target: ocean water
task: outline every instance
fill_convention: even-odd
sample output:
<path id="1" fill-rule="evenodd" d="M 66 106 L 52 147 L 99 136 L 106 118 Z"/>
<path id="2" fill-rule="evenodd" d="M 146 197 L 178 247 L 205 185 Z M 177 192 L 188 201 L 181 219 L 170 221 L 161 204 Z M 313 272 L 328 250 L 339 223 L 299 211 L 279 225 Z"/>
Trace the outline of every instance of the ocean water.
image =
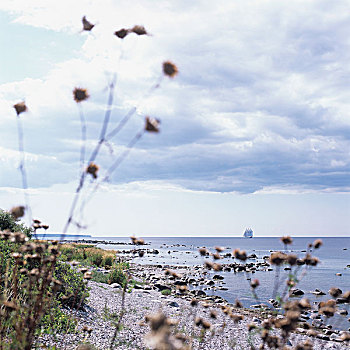
<path id="1" fill-rule="evenodd" d="M 198 247 L 206 247 L 210 252 L 215 252 L 214 247 L 218 246 L 226 248 L 223 254 L 237 248 L 246 250 L 248 255 L 255 253 L 259 259 L 246 261 L 263 261 L 263 257 L 269 255 L 271 251 L 279 250 L 284 251 L 285 247 L 277 237 L 255 238 L 249 239 L 233 237 L 146 237 L 145 242 L 149 244 L 137 248 L 157 249 L 160 254 L 146 254 L 141 258 L 136 255 L 132 262 L 143 264 L 178 265 L 190 266 L 203 264 L 205 260 L 213 260 L 209 258 L 204 258 L 198 255 Z M 350 289 L 350 268 L 346 266 L 350 263 L 350 238 L 338 237 L 321 238 L 324 244 L 319 249 L 311 251 L 312 255 L 320 259 L 320 263 L 315 267 L 305 269 L 301 267 L 299 275 L 300 281 L 296 287 L 304 291 L 303 297 L 307 297 L 312 302 L 330 299 L 330 295 L 316 296 L 310 292 L 317 288 L 327 293 L 331 287 L 338 287 L 344 292 Z M 218 295 L 233 303 L 237 297 L 246 307 L 257 303 L 251 292 L 245 273 L 219 272 L 224 277 L 223 286 L 229 290 L 205 291 L 209 295 L 213 294 Z M 257 278 L 260 282 L 260 286 L 256 290 L 260 302 L 266 303 L 272 296 L 276 272 L 273 266 L 273 271 L 258 271 L 250 276 L 253 279 Z M 119 244 L 99 244 L 98 246 L 105 249 L 126 250 L 134 249 L 133 246 L 124 244 L 131 242 L 129 237 L 95 237 L 95 239 L 111 241 Z M 287 251 L 295 253 L 300 258 L 304 257 L 308 244 L 313 242 L 317 238 L 311 237 L 293 238 L 293 244 L 288 247 Z M 335 317 L 336 327 L 347 330 L 350 326 L 350 315 Z M 285 282 L 290 272 L 282 269 L 279 276 L 278 291 L 281 295 L 285 287 Z M 232 258 L 220 259 L 220 263 L 227 263 L 238 262 Z M 347 309 L 345 304 L 338 307 Z M 215 274 L 211 271 L 208 276 Z"/>

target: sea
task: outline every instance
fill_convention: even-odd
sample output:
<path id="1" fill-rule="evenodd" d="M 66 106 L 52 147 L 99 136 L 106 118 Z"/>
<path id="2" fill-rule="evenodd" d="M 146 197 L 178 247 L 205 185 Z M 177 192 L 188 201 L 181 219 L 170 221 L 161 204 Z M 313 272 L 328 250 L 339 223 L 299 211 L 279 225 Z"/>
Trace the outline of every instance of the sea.
<path id="1" fill-rule="evenodd" d="M 300 258 L 305 256 L 309 244 L 314 242 L 317 238 L 313 237 L 295 237 L 292 244 L 285 247 L 278 237 L 256 237 L 252 238 L 228 237 L 143 237 L 147 245 L 138 248 L 154 249 L 158 250 L 160 254 L 145 254 L 143 258 L 135 254 L 132 261 L 139 264 L 176 265 L 184 265 L 188 266 L 201 265 L 207 260 L 213 261 L 209 258 L 202 258 L 197 251 L 201 247 L 205 247 L 211 252 L 216 252 L 214 247 L 219 246 L 225 248 L 223 255 L 237 248 L 246 251 L 248 255 L 255 254 L 258 259 L 246 261 L 262 262 L 264 256 L 268 256 L 273 251 L 281 251 L 292 252 Z M 310 250 L 311 255 L 317 257 L 320 261 L 318 265 L 307 269 L 303 265 L 299 270 L 298 277 L 299 281 L 296 287 L 306 293 L 301 297 L 307 297 L 311 303 L 329 299 L 328 290 L 333 287 L 338 287 L 344 292 L 350 290 L 350 237 L 321 237 L 323 244 L 319 249 Z M 238 298 L 245 307 L 251 307 L 259 302 L 272 306 L 267 302 L 272 296 L 276 279 L 276 268 L 272 266 L 273 271 L 257 271 L 249 276 L 242 272 L 214 272 L 224 277 L 222 286 L 228 290 L 206 290 L 207 294 L 219 295 L 232 304 Z M 127 251 L 135 247 L 127 244 L 131 242 L 130 237 L 92 237 L 84 239 L 95 239 L 107 241 L 114 244 L 98 244 L 100 248 Z M 332 322 L 336 328 L 349 329 L 350 325 L 350 314 L 342 316 L 337 315 Z M 277 282 L 278 294 L 282 295 L 285 288 L 285 283 L 291 271 L 285 271 L 282 267 Z M 247 277 L 259 280 L 260 284 L 256 291 L 258 302 L 252 294 Z M 316 287 L 327 294 L 323 296 L 315 296 L 312 292 Z M 232 258 L 221 259 L 219 263 L 230 263 L 238 261 Z M 339 309 L 345 309 L 350 313 L 349 306 L 339 305 Z M 211 271 L 208 276 L 215 273 Z"/>

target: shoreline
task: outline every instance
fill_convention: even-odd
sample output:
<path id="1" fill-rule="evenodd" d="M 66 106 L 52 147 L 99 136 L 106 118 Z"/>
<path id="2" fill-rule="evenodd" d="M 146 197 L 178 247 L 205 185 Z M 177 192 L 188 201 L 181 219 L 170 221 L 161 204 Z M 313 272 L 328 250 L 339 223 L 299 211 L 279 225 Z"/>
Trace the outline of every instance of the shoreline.
<path id="1" fill-rule="evenodd" d="M 151 348 L 143 342 L 149 332 L 149 327 L 145 322 L 145 316 L 161 312 L 172 318 L 180 321 L 174 328 L 178 333 L 194 335 L 192 349 L 214 349 L 222 350 L 235 348 L 240 349 L 251 349 L 251 343 L 257 348 L 261 342 L 261 336 L 248 332 L 248 325 L 253 323 L 260 327 L 264 319 L 269 317 L 269 313 L 264 314 L 259 310 L 254 310 L 243 308 L 235 308 L 221 297 L 194 295 L 190 292 L 162 295 L 163 286 L 180 286 L 179 281 L 171 276 L 164 277 L 164 268 L 134 264 L 130 264 L 130 271 L 135 279 L 141 280 L 144 284 L 136 284 L 130 293 L 125 293 L 125 313 L 122 320 L 123 328 L 118 335 L 118 349 L 144 349 Z M 115 284 L 111 285 L 91 281 L 87 282 L 91 289 L 89 300 L 82 310 L 73 311 L 74 316 L 78 319 L 78 334 L 57 335 L 55 341 L 45 334 L 40 339 L 45 346 L 54 345 L 67 349 L 75 349 L 79 343 L 85 340 L 91 343 L 98 349 L 108 349 L 114 332 L 113 320 L 120 312 L 122 305 L 122 291 L 120 286 Z M 347 344 L 330 340 L 331 336 L 322 334 L 314 337 L 307 336 L 305 329 L 299 328 L 290 337 L 292 347 L 308 339 L 312 341 L 315 350 L 327 348 L 341 350 L 349 348 Z M 205 332 L 204 343 L 199 344 L 197 337 L 201 335 L 199 327 L 192 326 L 196 317 L 200 317 L 211 323 L 210 329 Z M 229 317 L 222 311 L 227 305 L 237 317 Z M 195 296 L 198 301 L 198 306 L 192 307 L 189 301 Z M 216 314 L 216 319 L 210 316 L 212 312 Z M 92 331 L 82 331 L 84 327 Z M 239 316 L 243 316 L 243 319 L 238 321 Z"/>

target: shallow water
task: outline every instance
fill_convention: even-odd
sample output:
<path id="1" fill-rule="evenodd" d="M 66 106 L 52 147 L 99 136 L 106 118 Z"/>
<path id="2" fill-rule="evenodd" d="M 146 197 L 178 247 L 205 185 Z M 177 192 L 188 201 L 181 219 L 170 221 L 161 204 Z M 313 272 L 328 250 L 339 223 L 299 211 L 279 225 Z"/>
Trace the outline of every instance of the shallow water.
<path id="1" fill-rule="evenodd" d="M 136 247 L 143 249 L 159 249 L 159 254 L 147 254 L 143 257 L 134 257 L 133 262 L 141 264 L 180 265 L 190 266 L 202 264 L 206 260 L 198 255 L 198 248 L 204 246 L 214 253 L 214 246 L 219 246 L 227 248 L 222 254 L 230 252 L 236 248 L 247 250 L 248 255 L 253 253 L 258 256 L 258 260 L 248 260 L 252 262 L 262 261 L 263 257 L 269 255 L 272 250 L 284 250 L 285 248 L 278 238 L 255 238 L 251 239 L 226 237 L 149 237 L 144 240 L 151 245 Z M 316 288 L 326 292 L 332 287 L 338 287 L 344 292 L 350 289 L 350 268 L 346 268 L 350 261 L 350 238 L 337 237 L 322 238 L 323 244 L 320 249 L 312 251 L 312 255 L 320 258 L 320 264 L 306 271 L 302 265 L 298 275 L 300 279 L 297 287 L 305 292 L 305 296 L 312 302 L 330 299 L 329 296 L 316 296 L 311 293 Z M 249 283 L 244 272 L 235 273 L 231 272 L 220 272 L 224 279 L 223 287 L 229 288 L 227 291 L 219 290 L 205 292 L 218 295 L 233 303 L 237 297 L 247 307 L 257 303 L 250 290 Z M 260 285 L 257 289 L 257 294 L 260 302 L 266 303 L 268 299 L 272 297 L 275 281 L 276 272 L 274 267 L 274 271 L 258 271 L 249 277 L 259 279 Z M 300 237 L 293 239 L 293 244 L 288 247 L 288 252 L 292 251 L 301 258 L 305 255 L 308 243 L 312 243 L 316 238 Z M 101 244 L 97 246 L 104 249 L 129 250 L 135 247 L 123 244 L 131 242 L 129 237 L 95 237 L 98 239 L 123 243 L 110 245 Z M 278 286 L 278 294 L 282 295 L 289 272 L 282 269 L 280 275 Z M 337 316 L 335 319 L 339 328 L 346 329 L 350 328 L 349 315 L 345 316 Z M 220 263 L 227 263 L 238 262 L 232 258 L 220 259 Z M 345 309 L 344 305 L 338 306 Z M 336 276 L 339 272 L 342 276 Z"/>

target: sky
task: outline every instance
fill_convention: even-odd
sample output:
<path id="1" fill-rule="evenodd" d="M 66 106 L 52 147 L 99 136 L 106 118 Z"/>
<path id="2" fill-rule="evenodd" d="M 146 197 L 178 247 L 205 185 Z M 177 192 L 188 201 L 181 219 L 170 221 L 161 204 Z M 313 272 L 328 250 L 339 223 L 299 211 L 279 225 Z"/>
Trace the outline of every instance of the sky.
<path id="1" fill-rule="evenodd" d="M 79 161 L 82 142 L 80 116 L 83 112 L 87 127 L 86 154 L 90 154 L 97 143 L 106 109 L 109 82 L 117 77 L 109 129 L 113 129 L 131 108 L 137 109 L 124 128 L 102 148 L 95 162 L 99 167 L 97 180 L 88 175 L 77 210 L 74 218 L 84 229 L 71 225 L 68 231 L 103 236 L 145 236 L 188 235 L 241 236 L 246 227 L 252 227 L 257 236 L 350 236 L 350 93 L 349 89 L 350 67 L 350 2 L 346 0 L 333 2 L 320 0 L 282 2 L 278 0 L 158 1 L 92 1 L 2 0 L 0 4 L 0 208 L 8 210 L 24 203 L 20 172 L 15 104 L 24 100 L 29 110 L 19 116 L 24 132 L 25 165 L 28 176 L 28 193 L 33 216 L 50 225 L 50 232 L 62 232 L 82 168 Z M 146 115 L 160 120 L 160 133 L 145 133 L 107 181 L 102 181 L 108 168 L 116 158 L 128 149 L 128 144 L 143 127 Z M 121 39 L 112 34 L 117 30 L 143 24 L 149 35 L 139 36 L 132 33 Z M 162 75 L 162 63 L 169 60 L 177 65 L 179 73 L 174 79 Z M 76 87 L 87 89 L 90 98 L 77 105 L 71 92 Z M 82 16 L 96 25 L 90 32 L 82 31 Z M 97 182 L 99 190 L 90 195 Z"/>

